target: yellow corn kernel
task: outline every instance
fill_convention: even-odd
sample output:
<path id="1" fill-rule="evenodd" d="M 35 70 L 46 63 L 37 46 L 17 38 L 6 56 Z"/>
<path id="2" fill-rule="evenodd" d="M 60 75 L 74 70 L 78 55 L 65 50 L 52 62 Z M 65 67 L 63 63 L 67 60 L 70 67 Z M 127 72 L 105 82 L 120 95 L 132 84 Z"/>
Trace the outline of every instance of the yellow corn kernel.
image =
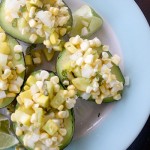
<path id="1" fill-rule="evenodd" d="M 23 12 L 23 18 L 27 21 L 29 21 L 29 13 L 27 12 Z"/>
<path id="2" fill-rule="evenodd" d="M 54 45 L 53 48 L 54 51 L 62 51 L 63 49 L 62 50 L 62 45 Z"/>
<path id="3" fill-rule="evenodd" d="M 23 18 L 19 18 L 18 21 L 18 25 L 20 29 L 22 29 L 28 26 L 28 25 L 27 21 Z"/>
<path id="4" fill-rule="evenodd" d="M 75 53 L 77 50 L 77 48 L 70 42 L 66 42 L 64 46 L 66 49 L 67 50 L 71 53 Z"/>
<path id="5" fill-rule="evenodd" d="M 52 59 L 54 55 L 54 51 L 52 50 L 50 53 L 46 47 L 44 50 L 43 48 L 43 52 L 45 57 L 47 61 L 51 61 L 51 59 Z"/>
<path id="6" fill-rule="evenodd" d="M 18 85 L 13 84 L 9 84 L 9 91 L 15 93 L 19 93 L 20 91 L 20 87 L 16 86 Z"/>
<path id="7" fill-rule="evenodd" d="M 25 67 L 23 64 L 18 64 L 20 65 L 16 65 L 16 71 L 19 75 L 20 74 L 25 71 L 26 68 Z"/>
<path id="8" fill-rule="evenodd" d="M 69 90 L 75 90 L 75 86 L 74 85 L 70 85 L 66 88 Z"/>
<path id="9" fill-rule="evenodd" d="M 40 51 L 38 52 L 34 52 L 34 57 L 40 57 L 41 59 L 41 56 Z"/>
<path id="10" fill-rule="evenodd" d="M 31 88 L 29 86 L 25 85 L 24 88 L 25 91 L 29 90 Z"/>
<path id="11" fill-rule="evenodd" d="M 33 58 L 34 65 L 35 64 L 41 64 L 42 62 L 41 58 L 37 57 L 35 58 Z"/>
<path id="12" fill-rule="evenodd" d="M 0 26 L 0 33 L 4 33 L 4 31 Z"/>
<path id="13" fill-rule="evenodd" d="M 13 66 L 13 65 L 12 61 L 9 61 L 7 65 L 8 67 L 12 68 Z"/>
<path id="14" fill-rule="evenodd" d="M 12 122 L 16 121 L 15 113 L 14 112 L 11 116 L 11 121 L 14 121 Z"/>
<path id="15" fill-rule="evenodd" d="M 7 95 L 7 98 L 12 98 L 16 96 L 16 94 L 14 93 L 7 93 L 6 97 Z"/>
<path id="16" fill-rule="evenodd" d="M 32 28 L 36 26 L 37 24 L 37 23 L 34 19 L 30 19 L 29 22 L 29 26 Z"/>
<path id="17" fill-rule="evenodd" d="M 31 55 L 26 55 L 25 57 L 25 61 L 26 65 L 33 65 L 32 59 Z"/>
<path id="18" fill-rule="evenodd" d="M 14 76 L 12 74 L 6 79 L 11 80 L 12 80 Z"/>
<path id="19" fill-rule="evenodd" d="M 31 34 L 31 37 L 30 35 L 29 40 L 33 43 L 37 40 L 38 36 L 35 34 Z"/>
<path id="20" fill-rule="evenodd" d="M 26 6 L 28 11 L 30 11 L 30 10 L 32 6 L 30 3 L 30 1 L 26 1 Z"/>
<path id="21" fill-rule="evenodd" d="M 13 79 L 15 80 L 17 78 L 17 74 L 15 70 L 12 70 Z"/>
<path id="22" fill-rule="evenodd" d="M 0 42 L 4 42 L 6 39 L 6 34 L 4 33 L 0 33 Z"/>
<path id="23" fill-rule="evenodd" d="M 59 12 L 59 9 L 54 7 L 52 7 L 51 6 L 50 11 L 54 16 L 57 16 Z"/>
<path id="24" fill-rule="evenodd" d="M 50 3 L 52 5 L 54 5 L 55 4 L 57 0 L 51 0 L 47 2 Z"/>
<path id="25" fill-rule="evenodd" d="M 62 106 L 61 104 L 58 108 L 59 111 L 62 111 L 64 108 L 63 104 Z"/>
<path id="26" fill-rule="evenodd" d="M 52 47 L 51 46 L 51 44 L 49 40 L 46 40 L 42 43 L 48 48 Z"/>
<path id="27" fill-rule="evenodd" d="M 70 112 L 66 111 L 60 111 L 57 113 L 58 117 L 59 118 L 63 118 L 61 119 L 66 118 L 67 118 L 69 114 L 68 113 Z"/>
<path id="28" fill-rule="evenodd" d="M 74 90 L 70 90 L 68 93 L 69 97 L 74 97 L 76 95 L 76 91 Z"/>
<path id="29" fill-rule="evenodd" d="M 58 41 L 59 37 L 59 35 L 55 32 L 53 32 L 50 36 L 50 40 L 51 44 L 56 45 Z"/>
<path id="30" fill-rule="evenodd" d="M 42 8 L 43 4 L 40 0 L 30 0 L 30 3 L 38 7 Z"/>
<path id="31" fill-rule="evenodd" d="M 9 69 L 5 69 L 4 74 L 2 76 L 3 81 L 4 80 L 8 78 L 11 74 L 11 70 Z"/>
<path id="32" fill-rule="evenodd" d="M 34 17 L 36 11 L 36 7 L 31 7 L 29 13 L 29 17 L 32 18 Z"/>
<path id="33" fill-rule="evenodd" d="M 63 36 L 66 34 L 67 30 L 66 28 L 61 28 L 60 31 L 60 35 Z"/>
<path id="34" fill-rule="evenodd" d="M 17 127 L 16 130 L 16 134 L 17 136 L 21 136 L 23 133 L 21 129 Z"/>
<path id="35" fill-rule="evenodd" d="M 9 55 L 10 53 L 10 48 L 8 44 L 9 43 L 3 42 L 1 42 L 0 47 L 0 53 L 2 53 L 6 55 Z"/>
<path id="36" fill-rule="evenodd" d="M 20 105 L 24 104 L 20 96 L 19 96 L 15 99 L 17 99 L 17 101 Z"/>

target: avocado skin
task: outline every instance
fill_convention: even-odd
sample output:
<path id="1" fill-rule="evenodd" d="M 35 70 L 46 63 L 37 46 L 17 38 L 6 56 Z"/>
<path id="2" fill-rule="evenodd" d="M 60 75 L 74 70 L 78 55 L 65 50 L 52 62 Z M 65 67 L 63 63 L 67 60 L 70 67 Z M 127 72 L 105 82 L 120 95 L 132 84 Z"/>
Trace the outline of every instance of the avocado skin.
<path id="1" fill-rule="evenodd" d="M 64 140 L 61 146 L 60 145 L 60 150 L 62 150 L 69 145 L 73 138 L 75 125 L 75 121 L 74 110 L 72 109 L 70 110 L 69 111 L 69 118 L 65 119 L 66 123 L 66 125 L 69 131 L 70 131 L 68 136 L 66 135 L 67 140 Z M 19 136 L 16 136 L 20 143 L 23 145 L 23 136 L 17 137 Z M 14 134 L 15 132 L 17 127 L 17 123 L 15 122 L 14 121 L 12 125 L 13 126 Z M 42 70 L 39 70 L 34 72 L 30 75 L 34 75 L 33 76 L 40 72 Z M 54 72 L 50 71 L 49 72 L 51 77 L 56 75 Z M 16 109 L 20 106 L 19 105 L 17 102 L 16 106 L 15 110 Z M 24 147 L 28 150 L 34 150 L 28 147 Z M 69 126 L 68 124 L 68 120 L 71 125 Z M 60 85 L 63 90 L 63 87 L 60 83 Z"/>
<path id="2" fill-rule="evenodd" d="M 16 94 L 16 97 L 12 98 L 5 98 L 3 102 L 0 104 L 0 108 L 4 108 L 9 105 L 14 101 L 18 94 Z M 17 41 L 10 36 L 7 35 L 7 41 L 9 44 L 11 48 L 12 51 L 12 47 L 15 45 L 19 44 Z M 20 61 L 21 61 L 21 63 L 25 64 L 24 55 L 22 52 L 22 57 Z M 23 79 L 24 81 L 25 77 L 25 73 L 26 75 L 25 70 L 21 75 L 21 76 Z M 21 90 L 22 88 L 24 84 L 24 82 L 20 88 Z"/>
<path id="3" fill-rule="evenodd" d="M 67 77 L 67 74 L 64 75 L 62 72 L 63 70 L 63 66 L 69 57 L 68 54 L 69 56 L 69 52 L 66 52 L 68 51 L 64 49 L 62 52 L 60 52 L 57 58 L 57 62 L 56 67 L 57 73 L 62 83 L 65 79 L 69 79 Z M 125 84 L 125 80 L 120 68 L 118 67 L 120 66 L 118 66 L 113 63 L 112 72 L 114 74 L 115 74 L 118 80 L 123 83 L 123 85 Z M 108 97 L 109 98 L 105 98 L 103 101 L 103 103 L 107 103 L 113 102 L 117 101 L 112 98 L 114 97 Z M 99 55 L 101 56 L 102 51 L 103 52 L 102 48 L 103 44 L 99 49 L 97 49 Z M 78 96 L 81 98 L 82 98 L 81 95 L 82 94 L 79 90 L 78 92 Z M 92 101 L 94 102 L 94 99 L 92 99 L 91 97 L 87 100 Z M 109 52 L 107 52 L 109 56 L 111 56 L 113 55 Z M 121 96 L 123 93 L 123 91 L 120 91 Z"/>
<path id="4" fill-rule="evenodd" d="M 10 25 L 8 22 L 4 21 L 5 16 L 4 12 L 6 11 L 4 11 L 5 5 L 5 0 L 2 0 L 0 3 L 0 25 L 6 33 L 17 39 L 21 41 L 29 44 L 33 44 L 29 39 L 29 38 L 31 34 L 29 33 L 28 33 L 24 35 L 22 35 L 20 31 L 19 31 L 17 27 L 13 27 L 10 22 Z M 72 14 L 70 8 L 68 7 L 66 3 L 65 4 L 69 9 L 68 9 L 70 13 L 70 18 L 67 24 L 66 23 L 66 27 L 68 25 L 72 27 L 73 21 Z M 44 38 L 38 36 L 38 39 L 33 43 L 35 44 L 39 44 L 43 43 L 44 39 Z"/>

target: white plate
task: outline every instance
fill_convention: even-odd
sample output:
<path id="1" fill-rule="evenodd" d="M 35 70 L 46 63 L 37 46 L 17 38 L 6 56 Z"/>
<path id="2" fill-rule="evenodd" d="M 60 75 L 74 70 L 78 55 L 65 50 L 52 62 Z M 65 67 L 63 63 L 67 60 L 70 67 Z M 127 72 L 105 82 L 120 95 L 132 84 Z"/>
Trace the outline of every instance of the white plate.
<path id="1" fill-rule="evenodd" d="M 104 24 L 101 30 L 94 35 L 99 37 L 104 44 L 109 44 L 111 53 L 116 53 L 120 55 L 122 59 L 121 66 L 125 76 L 128 75 L 131 81 L 129 87 L 126 87 L 122 100 L 118 102 L 107 104 L 97 105 L 91 102 L 87 102 L 82 100 L 79 100 L 75 109 L 76 123 L 75 135 L 74 139 L 71 143 L 65 150 L 125 150 L 131 144 L 138 134 L 142 128 L 146 121 L 149 115 L 150 109 L 150 93 L 149 91 L 150 81 L 149 77 L 150 73 L 150 61 L 149 57 L 150 53 L 149 47 L 150 39 L 150 32 L 149 27 L 142 13 L 133 0 L 92 0 L 85 0 L 104 18 Z M 80 7 L 84 2 L 77 0 L 65 0 L 71 9 L 73 11 Z M 48 69 L 54 70 L 54 66 L 55 60 L 51 65 L 47 64 L 44 64 L 43 69 Z"/>

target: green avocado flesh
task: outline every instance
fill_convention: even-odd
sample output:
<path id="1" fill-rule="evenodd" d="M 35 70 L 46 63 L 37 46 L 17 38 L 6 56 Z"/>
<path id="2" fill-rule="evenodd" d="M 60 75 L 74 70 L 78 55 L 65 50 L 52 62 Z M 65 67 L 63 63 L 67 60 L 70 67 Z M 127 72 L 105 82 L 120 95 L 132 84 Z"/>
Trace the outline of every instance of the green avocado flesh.
<path id="1" fill-rule="evenodd" d="M 12 23 L 7 22 L 5 15 L 5 5 L 6 1 L 4 0 L 2 0 L 0 3 L 0 25 L 5 31 L 7 33 L 13 37 L 19 40 L 27 43 L 31 43 L 32 45 L 32 43 L 29 39 L 29 38 L 31 35 L 31 33 L 26 33 L 22 34 L 19 29 L 18 29 L 17 25 L 19 25 L 23 24 L 21 22 L 21 18 L 18 19 L 14 21 L 16 21 L 15 24 L 18 24 L 15 26 L 13 26 Z M 39 36 L 38 36 L 37 40 L 33 43 L 36 44 L 38 44 L 43 43 L 43 42 L 45 39 Z M 66 25 L 66 26 L 68 25 L 72 26 L 72 17 L 70 9 L 69 8 L 70 16 L 71 16 L 70 19 Z"/>
<path id="2" fill-rule="evenodd" d="M 63 150 L 71 141 L 73 137 L 74 131 L 74 113 L 72 108 L 70 111 L 69 109 L 69 117 L 65 119 L 64 120 L 64 126 L 67 130 L 67 133 L 65 137 L 64 135 L 64 140 L 62 141 L 60 147 L 59 145 L 60 150 Z M 33 114 L 32 109 L 28 109 L 23 106 L 25 105 L 19 105 L 19 103 L 17 103 L 16 108 L 16 110 L 19 110 L 24 113 L 30 116 Z M 38 71 L 36 71 L 31 74 L 28 78 L 25 84 L 23 85 L 29 85 L 29 82 L 32 86 L 36 81 L 34 79 L 36 78 L 34 78 L 37 73 L 40 73 L 41 70 Z M 38 119 L 41 124 L 42 124 L 42 121 L 41 120 L 45 117 L 41 117 L 45 114 L 44 113 L 45 110 L 47 115 L 49 112 L 49 110 L 38 108 L 39 109 L 35 111 L 38 111 Z M 46 131 L 51 132 L 51 129 L 48 127 L 51 126 L 47 123 L 41 128 L 44 129 Z M 23 137 L 25 136 L 24 134 L 21 136 L 17 136 L 18 140 L 23 144 Z M 13 127 L 15 133 L 16 131 L 16 129 L 18 125 L 16 122 L 13 122 Z M 50 77 L 51 77 L 56 75 L 52 72 L 50 72 Z M 25 149 L 32 150 L 32 149 L 28 147 L 24 147 L 27 148 Z M 63 89 L 62 85 L 61 88 Z M 55 111 L 55 110 L 56 109 L 52 110 Z M 31 77 L 33 78 L 30 78 Z"/>
<path id="3" fill-rule="evenodd" d="M 9 36 L 7 36 L 7 41 L 6 41 L 9 45 L 11 50 L 11 54 L 13 57 L 14 58 L 14 54 L 14 50 L 13 50 L 15 45 L 18 45 L 18 42 L 16 40 Z M 1 102 L 0 103 L 0 108 L 6 107 L 8 105 L 16 98 L 14 97 L 10 98 L 6 98 Z M 23 64 L 25 67 L 24 57 L 22 52 L 22 55 L 19 56 L 21 56 L 20 60 L 15 61 L 17 60 L 14 59 L 13 61 L 14 66 L 15 65 L 19 64 Z M 19 75 L 20 77 L 24 79 L 25 75 L 25 71 Z"/>
<path id="4" fill-rule="evenodd" d="M 57 73 L 59 77 L 62 82 L 67 79 L 67 80 L 72 81 L 77 80 L 79 76 L 77 76 L 81 73 L 75 73 L 77 74 L 73 73 L 73 75 L 70 71 L 70 66 L 71 60 L 69 60 L 70 54 L 71 53 L 66 50 L 62 51 L 59 55 L 57 59 L 56 70 L 57 68 Z M 124 85 L 125 81 L 124 77 L 120 69 L 117 65 L 113 64 L 113 65 L 111 72 L 116 75 L 117 80 L 123 83 Z M 89 84 L 87 83 L 91 81 L 78 81 L 80 82 L 76 82 L 78 87 L 82 88 L 83 89 L 85 88 L 83 83 L 85 83 L 85 85 L 87 85 Z M 112 98 L 114 97 L 108 97 L 103 100 L 103 102 L 111 102 L 116 101 Z M 101 46 L 98 50 L 99 55 L 101 54 L 102 50 Z M 78 92 L 79 96 L 83 95 L 82 94 L 82 90 L 80 89 Z M 93 99 L 89 98 L 90 101 L 93 101 Z M 109 56 L 111 56 L 110 52 L 108 52 Z M 122 93 L 122 91 L 119 92 Z"/>

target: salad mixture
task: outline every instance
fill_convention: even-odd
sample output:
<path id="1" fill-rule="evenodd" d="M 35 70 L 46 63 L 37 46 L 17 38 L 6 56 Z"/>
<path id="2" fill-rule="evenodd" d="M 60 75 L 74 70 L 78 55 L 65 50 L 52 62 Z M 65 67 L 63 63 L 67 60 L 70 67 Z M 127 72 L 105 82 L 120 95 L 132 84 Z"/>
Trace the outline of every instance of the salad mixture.
<path id="1" fill-rule="evenodd" d="M 121 99 L 125 83 L 124 77 L 119 67 L 120 59 L 119 55 L 113 55 L 111 54 L 107 45 L 103 45 L 100 40 L 96 37 L 92 39 L 87 39 L 102 27 L 103 20 L 93 9 L 86 5 L 79 8 L 76 12 L 72 13 L 66 3 L 61 0 L 2 0 L 0 3 L 0 85 L 0 108 L 7 107 L 7 113 L 10 117 L 10 122 L 6 116 L 0 115 L 0 149 L 5 149 L 16 145 L 16 150 L 26 149 L 31 150 L 63 150 L 71 141 L 74 134 L 74 116 L 73 109 L 79 97 L 85 100 L 93 101 L 97 104 L 101 104 L 103 102 L 110 102 L 117 101 Z M 42 64 L 46 59 L 49 64 L 52 59 L 55 51 L 59 51 L 56 64 L 56 73 L 42 69 L 38 71 L 36 67 Z M 31 44 L 25 51 L 23 48 L 15 39 Z M 8 142 L 5 142 L 7 138 Z"/>
<path id="2" fill-rule="evenodd" d="M 121 99 L 121 92 L 123 89 L 124 79 L 122 74 L 118 66 L 120 61 L 120 57 L 116 55 L 112 56 L 109 52 L 109 50 L 108 46 L 104 45 L 102 45 L 100 40 L 97 38 L 95 38 L 91 40 L 83 39 L 78 35 L 69 39 L 69 42 L 66 42 L 64 46 L 65 50 L 59 54 L 58 60 L 57 63 L 57 70 L 58 74 L 62 80 L 63 85 L 67 85 L 66 82 L 67 81 L 75 86 L 78 91 L 79 96 L 86 100 L 89 99 L 94 99 L 97 104 L 101 104 L 102 102 L 106 102 L 114 100 L 118 100 Z"/>

